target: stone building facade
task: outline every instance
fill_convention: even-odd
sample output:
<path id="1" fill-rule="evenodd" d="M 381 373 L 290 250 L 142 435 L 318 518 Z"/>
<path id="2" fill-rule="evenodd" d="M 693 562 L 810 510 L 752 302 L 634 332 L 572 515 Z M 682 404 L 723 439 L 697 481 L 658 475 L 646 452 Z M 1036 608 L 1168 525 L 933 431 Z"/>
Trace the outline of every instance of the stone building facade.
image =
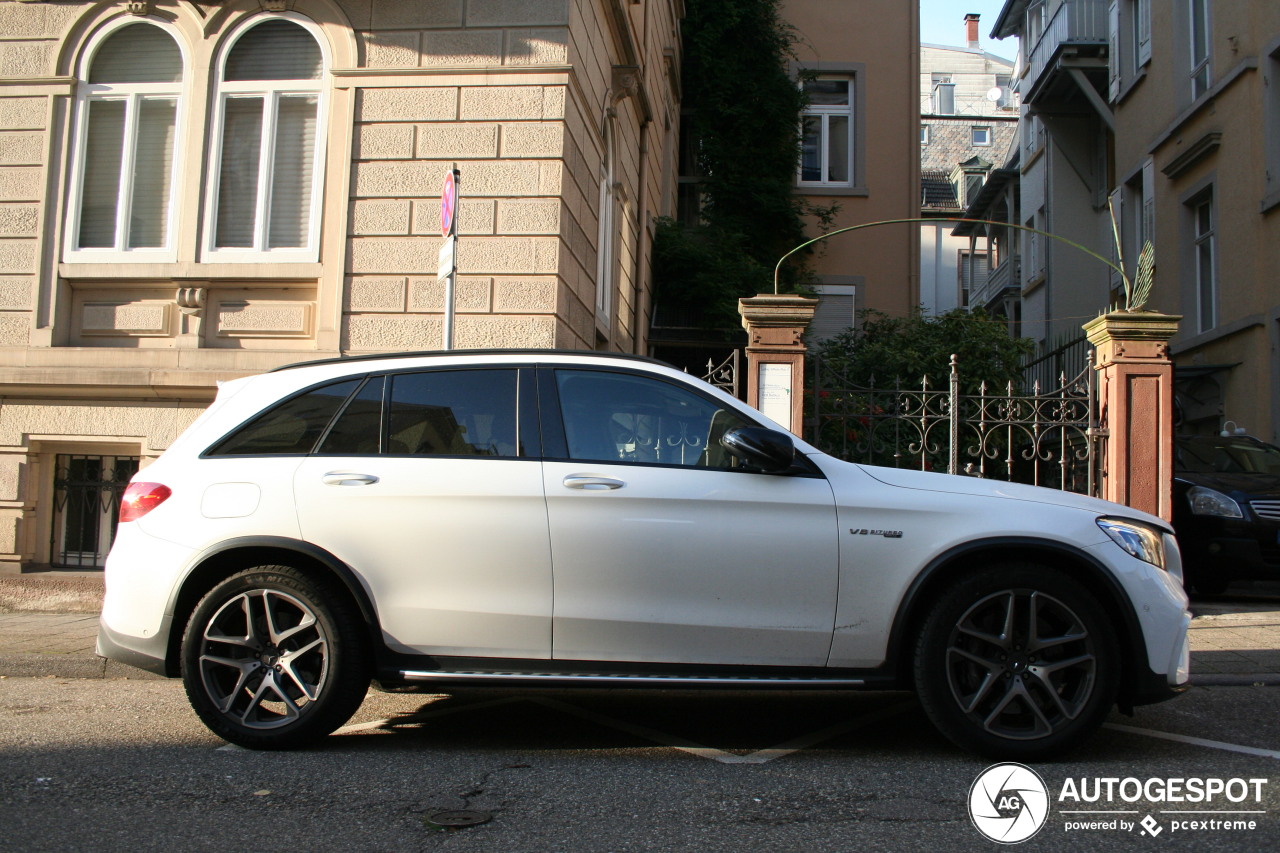
<path id="1" fill-rule="evenodd" d="M 651 220 L 673 211 L 682 0 L 132 0 L 128 2 L 0 1 L 0 567 L 99 566 L 109 544 L 117 484 L 164 450 L 213 398 L 216 382 L 310 358 L 389 350 L 439 349 L 444 289 L 436 278 L 441 183 L 455 163 L 460 173 L 456 345 L 646 351 Z"/>
<path id="2" fill-rule="evenodd" d="M 1020 165 L 1009 186 L 1018 203 L 1008 206 L 1009 220 L 1063 237 L 1124 264 L 1131 275 L 1144 243 L 1154 245 L 1155 282 L 1147 308 L 1183 317 L 1169 348 L 1174 362 L 1179 432 L 1206 434 L 1239 428 L 1267 441 L 1280 441 L 1280 154 L 1280 4 L 1217 0 L 1007 0 L 990 35 L 1019 40 L 1015 85 L 1021 95 Z M 1078 337 L 1081 323 L 1125 299 L 1121 277 L 1088 255 L 1062 243 L 1025 233 L 1019 235 L 1021 266 L 1007 281 L 1020 292 L 1023 335 L 1036 341 L 1043 355 Z"/>

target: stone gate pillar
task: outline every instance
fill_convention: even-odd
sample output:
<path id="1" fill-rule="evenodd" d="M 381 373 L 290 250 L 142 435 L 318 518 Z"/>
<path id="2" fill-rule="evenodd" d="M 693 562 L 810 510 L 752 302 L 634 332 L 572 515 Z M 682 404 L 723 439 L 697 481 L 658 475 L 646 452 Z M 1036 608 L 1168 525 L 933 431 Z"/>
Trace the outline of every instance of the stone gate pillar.
<path id="1" fill-rule="evenodd" d="M 1169 357 L 1168 342 L 1176 333 L 1181 317 L 1150 312 L 1116 312 L 1098 317 L 1083 326 L 1088 339 L 1095 348 L 1099 385 L 1100 425 L 1103 430 L 1102 498 L 1172 520 L 1173 438 L 1173 367 Z"/>
<path id="2" fill-rule="evenodd" d="M 803 427 L 804 345 L 803 336 L 814 315 L 819 300 L 791 294 L 778 295 L 760 295 L 738 300 L 742 323 L 748 334 L 747 357 L 747 402 L 790 430 L 793 434 L 800 435 Z"/>

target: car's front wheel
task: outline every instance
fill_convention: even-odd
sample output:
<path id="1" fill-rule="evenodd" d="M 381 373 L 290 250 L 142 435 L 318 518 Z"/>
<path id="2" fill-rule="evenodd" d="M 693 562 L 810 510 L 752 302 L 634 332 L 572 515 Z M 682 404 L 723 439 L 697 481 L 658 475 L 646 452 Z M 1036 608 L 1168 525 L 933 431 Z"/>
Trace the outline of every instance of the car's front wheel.
<path id="1" fill-rule="evenodd" d="M 1052 568 L 1013 562 L 987 568 L 953 585 L 939 596 L 925 620 L 915 654 L 915 682 L 923 707 L 936 726 L 957 745 L 994 757 L 1029 760 L 1061 753 L 1098 728 L 1115 700 L 1121 673 L 1118 641 L 1100 602 L 1080 583 Z"/>
<path id="2" fill-rule="evenodd" d="M 189 700 L 202 721 L 216 734 L 231 742 L 254 749 L 285 749 L 304 745 L 329 734 L 352 715 L 364 698 L 369 682 L 368 641 L 357 609 L 337 586 L 287 566 L 262 566 L 242 571 L 217 584 L 197 605 L 187 625 L 182 650 L 182 675 Z"/>

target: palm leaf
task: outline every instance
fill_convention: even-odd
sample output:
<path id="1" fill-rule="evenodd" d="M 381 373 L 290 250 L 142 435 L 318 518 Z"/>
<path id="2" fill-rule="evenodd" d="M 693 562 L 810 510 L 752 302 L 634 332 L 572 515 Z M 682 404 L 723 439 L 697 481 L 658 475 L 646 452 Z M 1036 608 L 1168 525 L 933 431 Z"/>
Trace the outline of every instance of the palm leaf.
<path id="1" fill-rule="evenodd" d="M 1138 259 L 1137 270 L 1128 310 L 1136 311 L 1141 310 L 1148 300 L 1154 283 L 1154 248 L 1151 242 L 1147 241 L 1143 246 Z"/>

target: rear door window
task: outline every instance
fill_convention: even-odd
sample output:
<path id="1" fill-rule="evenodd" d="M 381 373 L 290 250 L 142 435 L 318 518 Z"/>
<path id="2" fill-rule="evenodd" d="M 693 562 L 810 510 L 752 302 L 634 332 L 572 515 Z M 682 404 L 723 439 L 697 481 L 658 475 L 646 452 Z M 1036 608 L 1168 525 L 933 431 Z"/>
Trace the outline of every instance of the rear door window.
<path id="1" fill-rule="evenodd" d="M 520 455 L 517 422 L 517 371 L 513 369 L 472 369 L 468 370 L 444 370 L 392 375 L 391 380 L 388 434 L 383 453 L 395 455 L 474 456 L 512 458 Z"/>

